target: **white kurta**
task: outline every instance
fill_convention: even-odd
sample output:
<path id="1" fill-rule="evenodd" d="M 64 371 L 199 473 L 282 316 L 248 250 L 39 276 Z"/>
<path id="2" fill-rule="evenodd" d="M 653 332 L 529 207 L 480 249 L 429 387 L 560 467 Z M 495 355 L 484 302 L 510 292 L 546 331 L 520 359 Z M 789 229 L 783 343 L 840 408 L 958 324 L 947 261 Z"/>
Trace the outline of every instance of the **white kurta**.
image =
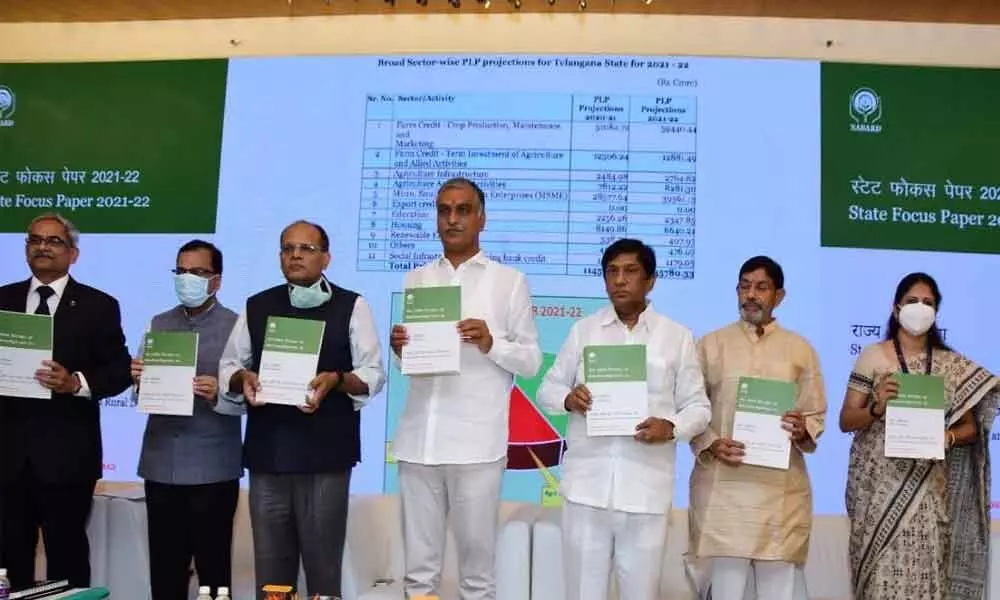
<path id="1" fill-rule="evenodd" d="M 485 355 L 473 344 L 462 344 L 460 375 L 410 377 L 407 400 L 392 441 L 392 454 L 400 461 L 429 465 L 484 463 L 494 462 L 506 456 L 508 439 L 509 395 L 514 376 L 531 377 L 538 372 L 542 359 L 528 285 L 522 273 L 492 261 L 481 252 L 455 269 L 448 260 L 442 257 L 406 275 L 403 288 L 450 285 L 461 285 L 462 319 L 476 318 L 485 320 L 494 339 L 492 347 Z"/>

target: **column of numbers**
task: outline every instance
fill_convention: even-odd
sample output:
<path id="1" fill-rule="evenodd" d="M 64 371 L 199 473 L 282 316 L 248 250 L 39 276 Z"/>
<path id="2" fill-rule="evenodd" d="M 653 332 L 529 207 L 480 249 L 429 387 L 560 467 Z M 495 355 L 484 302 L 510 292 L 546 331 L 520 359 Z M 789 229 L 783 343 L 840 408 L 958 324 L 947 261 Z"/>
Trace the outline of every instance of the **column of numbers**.
<path id="1" fill-rule="evenodd" d="M 691 97 L 654 96 L 632 98 L 629 151 L 630 161 L 629 186 L 629 234 L 644 240 L 657 250 L 658 277 L 665 279 L 690 279 L 694 277 L 695 246 L 696 150 L 696 112 L 695 99 Z"/>
<path id="2" fill-rule="evenodd" d="M 368 99 L 364 138 L 361 199 L 359 214 L 358 267 L 360 271 L 386 270 L 389 240 L 391 232 L 391 202 L 393 123 L 392 119 L 393 105 L 391 100 L 370 95 Z"/>
<path id="3" fill-rule="evenodd" d="M 600 259 L 604 249 L 614 241 L 628 235 L 630 218 L 629 183 L 629 108 L 630 100 L 628 96 L 599 95 L 595 96 L 576 96 L 573 100 L 573 127 L 571 185 L 571 205 L 569 217 L 568 262 L 567 275 L 601 275 Z"/>

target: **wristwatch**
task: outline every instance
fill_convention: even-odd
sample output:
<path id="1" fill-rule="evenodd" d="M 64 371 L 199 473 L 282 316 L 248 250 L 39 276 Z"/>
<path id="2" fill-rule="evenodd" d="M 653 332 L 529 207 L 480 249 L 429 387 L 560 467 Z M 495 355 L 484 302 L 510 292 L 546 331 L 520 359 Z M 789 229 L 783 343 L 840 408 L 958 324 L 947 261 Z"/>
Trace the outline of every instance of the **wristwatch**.
<path id="1" fill-rule="evenodd" d="M 869 405 L 869 412 L 873 419 L 880 419 L 885 413 L 880 414 L 875 411 L 875 408 L 878 402 L 874 401 Z"/>

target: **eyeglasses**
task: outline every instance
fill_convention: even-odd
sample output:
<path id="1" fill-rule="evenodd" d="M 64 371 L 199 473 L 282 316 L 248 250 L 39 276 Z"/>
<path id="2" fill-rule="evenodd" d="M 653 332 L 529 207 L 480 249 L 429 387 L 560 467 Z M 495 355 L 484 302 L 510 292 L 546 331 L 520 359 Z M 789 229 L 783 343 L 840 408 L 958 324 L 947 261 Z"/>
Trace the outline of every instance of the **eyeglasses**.
<path id="1" fill-rule="evenodd" d="M 188 269 L 177 267 L 170 271 L 176 275 L 191 274 L 196 276 L 205 278 L 209 278 L 215 275 L 215 272 L 210 270 L 199 268 Z"/>
<path id="2" fill-rule="evenodd" d="M 324 249 L 317 245 L 313 244 L 292 244 L 290 243 L 281 245 L 280 250 L 283 255 L 293 255 L 297 251 L 302 254 L 313 255 L 324 251 Z"/>
<path id="3" fill-rule="evenodd" d="M 51 247 L 62 249 L 69 247 L 69 243 L 65 240 L 57 236 L 48 236 L 28 235 L 26 239 L 26 246 L 36 247 L 44 244 Z"/>

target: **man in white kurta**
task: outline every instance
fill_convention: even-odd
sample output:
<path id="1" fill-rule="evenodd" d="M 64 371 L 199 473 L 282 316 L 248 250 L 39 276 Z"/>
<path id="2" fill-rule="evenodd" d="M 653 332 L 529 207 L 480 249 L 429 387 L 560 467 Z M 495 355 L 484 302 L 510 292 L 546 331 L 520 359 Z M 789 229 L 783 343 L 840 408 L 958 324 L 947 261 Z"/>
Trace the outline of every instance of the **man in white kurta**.
<path id="1" fill-rule="evenodd" d="M 479 234 L 485 225 L 485 195 L 472 181 L 456 178 L 443 184 L 437 198 L 438 228 L 445 255 L 405 275 L 404 288 L 450 285 L 460 285 L 462 320 L 458 325 L 463 341 L 460 360 L 460 374 L 411 377 L 406 404 L 396 430 L 392 451 L 398 463 L 404 542 L 405 573 L 404 586 L 407 597 L 438 596 L 449 517 L 458 549 L 461 600 L 490 600 L 495 597 L 495 560 L 501 481 L 506 465 L 510 390 L 515 375 L 530 377 L 537 373 L 542 360 L 527 281 L 522 273 L 492 261 L 479 249 Z M 390 342 L 398 358 L 407 339 L 404 326 L 395 325 Z"/>
<path id="2" fill-rule="evenodd" d="M 561 468 L 562 526 L 566 600 L 606 600 L 613 567 L 620 600 L 653 600 L 657 599 L 667 534 L 668 515 L 672 504 L 676 442 L 689 440 L 703 431 L 710 420 L 710 406 L 706 396 L 694 338 L 689 330 L 654 310 L 646 298 L 655 280 L 655 254 L 639 240 L 623 240 L 609 246 L 601 262 L 611 305 L 575 323 L 537 395 L 545 410 L 555 414 L 570 412 L 566 450 Z M 588 437 L 587 412 L 593 402 L 583 376 L 583 352 L 586 345 L 645 344 L 647 365 L 648 418 L 638 421 L 632 435 Z"/>

